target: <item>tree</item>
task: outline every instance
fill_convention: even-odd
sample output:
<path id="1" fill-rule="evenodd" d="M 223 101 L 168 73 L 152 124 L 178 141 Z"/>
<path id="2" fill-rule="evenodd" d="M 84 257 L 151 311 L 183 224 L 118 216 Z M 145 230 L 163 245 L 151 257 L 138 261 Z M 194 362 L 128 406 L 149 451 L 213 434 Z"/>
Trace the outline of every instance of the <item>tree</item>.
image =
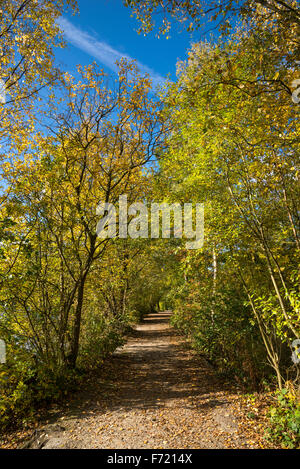
<path id="1" fill-rule="evenodd" d="M 220 28 L 227 31 L 230 26 L 230 18 L 235 19 L 236 17 L 250 19 L 258 15 L 266 21 L 278 21 L 279 24 L 284 23 L 286 28 L 295 25 L 300 25 L 300 11 L 296 1 L 292 0 L 283 1 L 279 0 L 245 0 L 241 2 L 234 0 L 228 0 L 220 2 L 215 0 L 201 1 L 185 1 L 185 2 L 170 0 L 158 1 L 160 0 L 124 0 L 125 5 L 131 7 L 134 13 L 141 22 L 141 26 L 140 31 L 146 33 L 152 30 L 155 26 L 155 22 L 153 18 L 157 16 L 161 19 L 162 24 L 159 29 L 160 33 L 167 33 L 171 27 L 171 20 L 174 19 L 182 24 L 189 22 L 187 26 L 188 31 L 198 28 L 209 22 L 216 22 L 212 29 Z"/>
<path id="2" fill-rule="evenodd" d="M 76 0 L 45 1 L 27 0 L 2 0 L 1 5 L 0 34 L 1 39 L 0 56 L 0 75 L 3 83 L 6 96 L 5 103 L 0 107 L 1 115 L 0 141 L 6 144 L 12 140 L 12 145 L 24 145 L 33 129 L 33 123 L 37 115 L 37 98 L 40 91 L 47 86 L 53 85 L 59 77 L 59 71 L 54 65 L 54 54 L 53 49 L 64 45 L 57 20 L 68 7 L 76 11 Z"/>
<path id="3" fill-rule="evenodd" d="M 277 53 L 269 54 L 269 62 L 262 52 L 266 46 L 272 44 L 272 32 L 261 32 L 261 36 L 238 36 L 231 42 L 216 45 L 198 44 L 190 51 L 188 64 L 181 64 L 178 84 L 170 84 L 167 101 L 173 130 L 166 153 L 162 161 L 162 168 L 171 181 L 170 191 L 172 199 L 184 196 L 196 202 L 206 200 L 205 219 L 206 240 L 202 261 L 199 266 L 199 255 L 187 255 L 186 259 L 191 265 L 188 277 L 191 284 L 186 286 L 191 296 L 191 307 L 200 314 L 196 327 L 200 327 L 207 344 L 213 345 L 224 327 L 224 309 L 227 303 L 239 298 L 239 308 L 249 325 L 253 313 L 271 365 L 276 371 L 279 387 L 283 386 L 281 375 L 288 346 L 295 337 L 299 337 L 298 299 L 299 293 L 297 282 L 299 258 L 299 188 L 298 179 L 299 163 L 297 155 L 299 151 L 297 108 L 285 83 L 292 79 L 294 72 Z M 195 270 L 208 269 L 199 279 L 197 299 L 193 300 Z M 202 329 L 205 317 L 209 322 L 214 340 L 210 344 L 207 326 Z M 234 293 L 229 284 L 234 281 L 239 286 Z M 236 336 L 231 325 L 227 331 Z M 184 314 L 184 305 L 179 305 L 180 311 Z M 249 300 L 246 310 L 242 305 Z M 229 314 L 226 321 L 230 324 Z"/>
<path id="4" fill-rule="evenodd" d="M 35 126 L 40 116 L 40 92 L 47 87 L 50 88 L 59 81 L 60 72 L 54 65 L 54 48 L 64 46 L 60 31 L 56 21 L 68 7 L 76 11 L 76 1 L 70 0 L 49 1 L 25 0 L 2 0 L 0 7 L 0 36 L 1 40 L 0 51 L 0 75 L 5 95 L 4 102 L 0 103 L 0 114 L 1 118 L 0 133 L 0 143 L 1 147 L 0 162 L 7 162 L 17 150 L 18 154 L 26 153 L 32 142 L 32 137 L 35 133 Z M 14 222 L 5 204 L 9 192 L 1 187 L 5 183 L 0 172 L 0 240 L 6 240 L 11 239 L 11 232 Z M 0 269 L 0 284 L 11 271 L 14 261 L 6 272 Z M 15 255 L 18 256 L 20 250 L 16 250 Z"/>
<path id="5" fill-rule="evenodd" d="M 143 179 L 141 168 L 152 159 L 160 142 L 162 133 L 160 109 L 156 102 L 149 99 L 150 82 L 148 78 L 139 75 L 135 65 L 124 61 L 119 66 L 119 75 L 114 89 L 107 89 L 107 76 L 94 65 L 81 70 L 81 80 L 76 84 L 69 75 L 65 77 L 65 96 L 58 111 L 52 110 L 52 122 L 49 129 L 53 134 L 46 137 L 36 136 L 36 153 L 28 154 L 27 158 L 5 165 L 6 180 L 10 188 L 8 204 L 15 207 L 16 215 L 14 221 L 18 226 L 15 236 L 21 253 L 15 262 L 14 250 L 5 245 L 5 262 L 8 267 L 14 262 L 14 272 L 10 281 L 5 284 L 2 303 L 14 323 L 18 323 L 38 355 L 45 362 L 74 367 L 78 356 L 86 282 L 93 265 L 101 260 L 110 240 L 97 237 L 97 226 L 99 219 L 97 208 L 100 202 L 115 203 L 120 195 L 128 193 L 132 198 L 136 197 L 140 189 L 139 182 Z"/>

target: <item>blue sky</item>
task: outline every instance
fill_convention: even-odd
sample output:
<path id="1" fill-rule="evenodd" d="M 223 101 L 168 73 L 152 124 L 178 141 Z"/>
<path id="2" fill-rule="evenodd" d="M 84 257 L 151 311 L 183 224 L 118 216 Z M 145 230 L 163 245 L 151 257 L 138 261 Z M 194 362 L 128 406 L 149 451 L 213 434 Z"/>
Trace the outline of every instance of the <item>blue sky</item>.
<path id="1" fill-rule="evenodd" d="M 173 81 L 176 76 L 176 63 L 178 59 L 182 60 L 186 59 L 186 52 L 192 42 L 199 40 L 200 36 L 197 32 L 192 35 L 188 33 L 179 31 L 175 28 L 171 33 L 170 39 L 155 37 L 155 33 L 150 33 L 146 37 L 137 33 L 138 23 L 135 18 L 131 17 L 131 10 L 123 6 L 122 0 L 79 0 L 79 13 L 74 16 L 70 14 L 63 15 L 60 24 L 65 33 L 65 38 L 67 42 L 67 48 L 63 50 L 58 50 L 56 56 L 63 69 L 71 73 L 75 72 L 77 64 L 88 64 L 95 60 L 108 72 L 113 74 L 115 60 L 123 56 L 137 60 L 141 70 L 147 72 L 152 76 L 154 84 L 159 84 L 168 74 Z"/>

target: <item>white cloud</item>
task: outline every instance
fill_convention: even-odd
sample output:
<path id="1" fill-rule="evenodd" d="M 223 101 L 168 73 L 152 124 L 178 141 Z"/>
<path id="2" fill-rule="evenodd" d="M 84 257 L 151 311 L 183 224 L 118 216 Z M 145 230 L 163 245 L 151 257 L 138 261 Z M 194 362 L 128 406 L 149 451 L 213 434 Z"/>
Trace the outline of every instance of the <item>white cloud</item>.
<path id="1" fill-rule="evenodd" d="M 103 64 L 115 72 L 117 71 L 116 61 L 125 58 L 129 60 L 133 60 L 133 58 L 113 48 L 105 42 L 99 41 L 88 33 L 76 27 L 69 21 L 66 18 L 62 17 L 58 19 L 58 25 L 64 33 L 66 40 L 76 47 L 80 49 L 96 59 Z M 154 86 L 164 83 L 164 78 L 147 66 L 136 60 L 136 63 L 142 73 L 148 73 L 152 80 Z"/>

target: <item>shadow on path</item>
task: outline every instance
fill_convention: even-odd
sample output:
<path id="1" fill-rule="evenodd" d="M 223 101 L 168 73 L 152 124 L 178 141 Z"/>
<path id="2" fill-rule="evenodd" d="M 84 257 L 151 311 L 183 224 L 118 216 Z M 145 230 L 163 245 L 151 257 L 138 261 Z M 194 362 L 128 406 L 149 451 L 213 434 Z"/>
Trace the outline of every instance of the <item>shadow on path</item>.
<path id="1" fill-rule="evenodd" d="M 97 386 L 92 390 L 88 390 L 85 402 L 87 411 L 94 410 L 101 393 L 101 386 L 109 392 L 109 396 L 103 396 L 106 404 L 105 410 L 115 410 L 119 408 L 131 410 L 137 408 L 162 408 L 174 399 L 198 397 L 198 406 L 201 406 L 201 396 L 207 397 L 211 392 L 215 393 L 223 389 L 222 384 L 216 379 L 214 371 L 202 357 L 198 357 L 188 349 L 182 339 L 169 324 L 171 313 L 165 312 L 147 316 L 142 323 L 138 325 L 125 345 L 117 350 L 105 366 L 97 382 Z M 204 406 L 216 406 L 224 403 L 214 399 Z M 192 406 L 187 401 L 184 406 Z"/>

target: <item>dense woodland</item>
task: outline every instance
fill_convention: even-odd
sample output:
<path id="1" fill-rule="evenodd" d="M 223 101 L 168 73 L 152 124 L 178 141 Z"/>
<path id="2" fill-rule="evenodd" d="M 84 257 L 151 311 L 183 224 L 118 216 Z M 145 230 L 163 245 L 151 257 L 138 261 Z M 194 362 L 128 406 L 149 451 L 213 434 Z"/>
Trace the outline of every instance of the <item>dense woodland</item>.
<path id="1" fill-rule="evenodd" d="M 0 423 L 4 430 L 34 415 L 35 409 L 66 394 L 78 384 L 86 372 L 100 366 L 105 358 L 121 344 L 130 327 L 147 313 L 164 309 L 173 310 L 172 324 L 188 337 L 195 349 L 206 356 L 220 374 L 229 377 L 249 392 L 271 390 L 280 399 L 270 412 L 270 434 L 285 447 L 297 447 L 300 443 L 299 364 L 292 345 L 300 335 L 299 257 L 300 253 L 299 116 L 299 38 L 300 10 L 297 0 L 264 0 L 183 2 L 139 0 L 124 2 L 139 18 L 143 34 L 168 34 L 171 27 L 206 29 L 211 23 L 219 32 L 216 40 L 196 43 L 187 53 L 187 61 L 178 64 L 177 82 L 168 81 L 153 95 L 150 77 L 142 75 L 135 63 L 121 60 L 117 77 L 108 77 L 96 63 L 79 68 L 80 81 L 55 67 L 54 50 L 65 45 L 57 20 L 67 8 L 76 11 L 76 3 L 70 0 L 0 0 L 0 73 L 6 93 L 6 102 L 0 104 L 1 173 L 0 276 L 0 336 L 7 346 L 7 363 L 0 365 Z M 205 203 L 205 235 L 203 249 L 187 251 L 184 239 L 100 239 L 97 235 L 97 206 L 101 201 L 116 203 L 121 194 L 127 194 L 130 203 L 142 201 Z"/>

